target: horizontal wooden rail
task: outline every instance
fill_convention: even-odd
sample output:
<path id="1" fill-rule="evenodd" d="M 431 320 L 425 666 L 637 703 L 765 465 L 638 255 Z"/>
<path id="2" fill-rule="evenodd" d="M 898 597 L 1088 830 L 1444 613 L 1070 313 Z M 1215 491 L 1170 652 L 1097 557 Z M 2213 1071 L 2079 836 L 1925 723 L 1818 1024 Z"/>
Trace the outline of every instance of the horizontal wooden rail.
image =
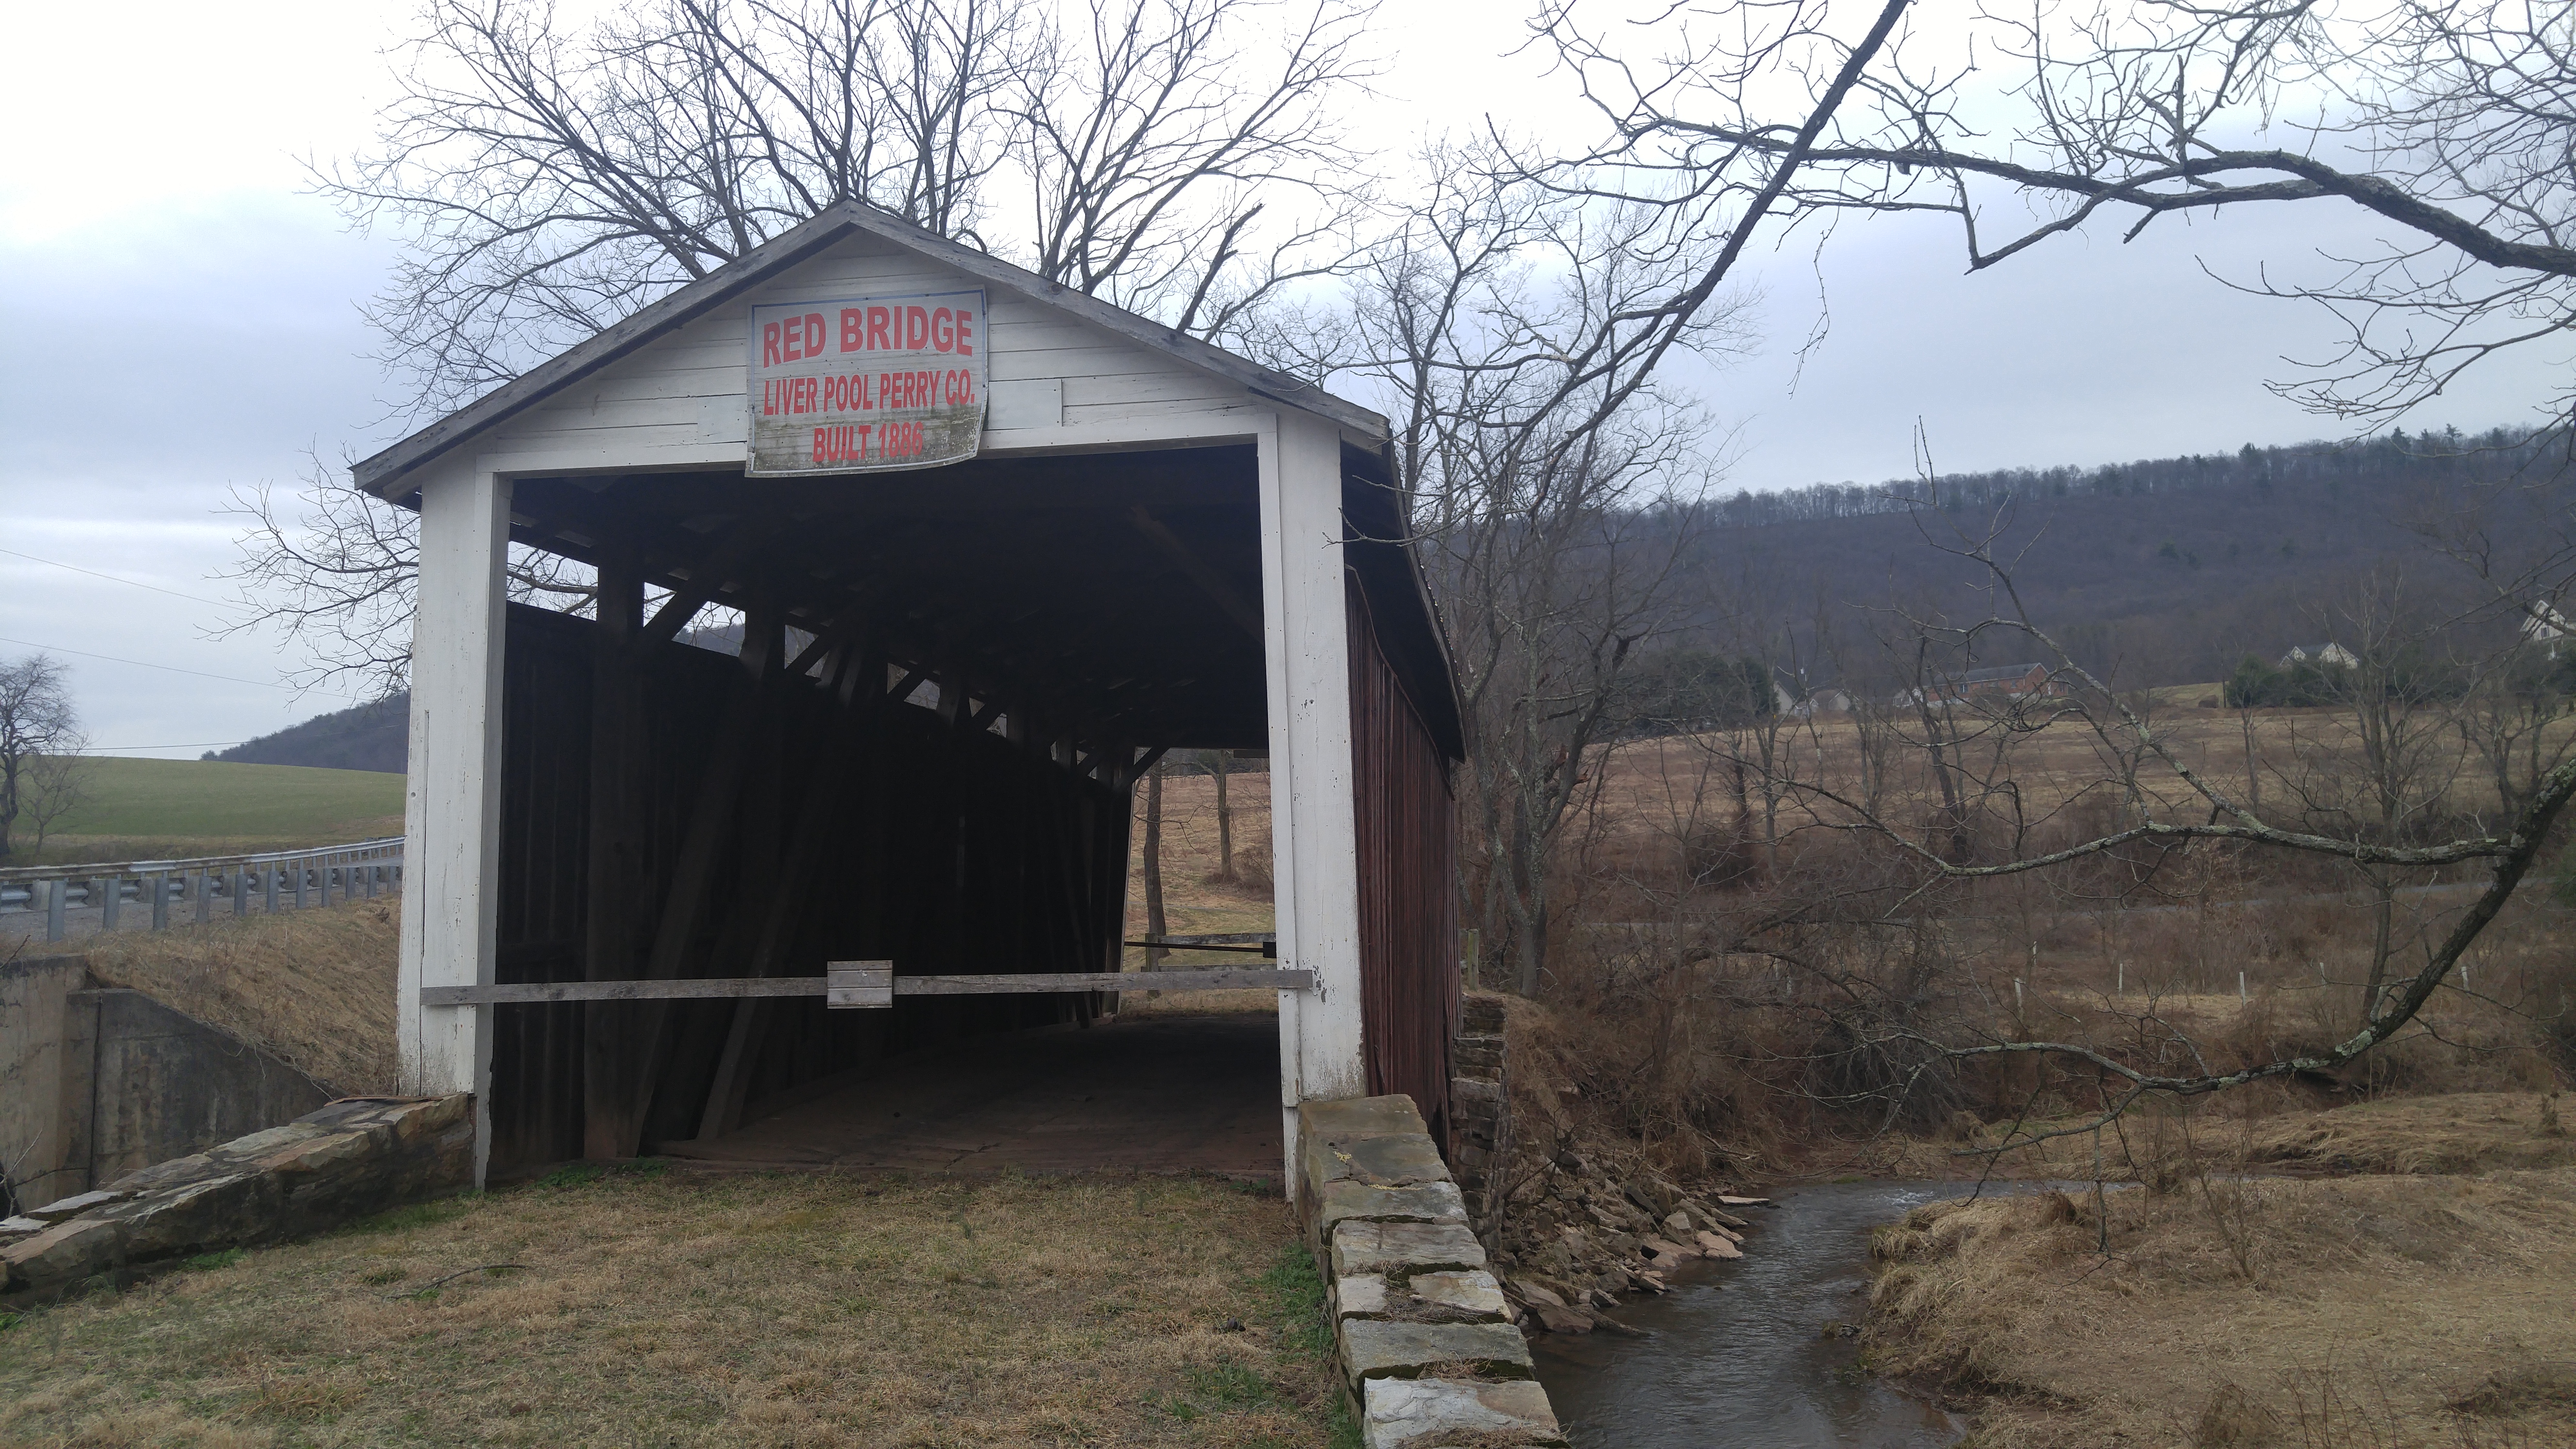
<path id="1" fill-rule="evenodd" d="M 636 981 L 587 981 L 422 987 L 421 1002 L 429 1006 L 542 1003 L 576 1001 L 623 1001 L 821 996 L 826 994 L 825 977 L 783 977 L 775 978 L 703 979 Z"/>
<path id="2" fill-rule="evenodd" d="M 1276 946 L 1275 932 L 1241 932 L 1232 933 L 1170 934 L 1131 944 L 1148 944 L 1177 949 L 1210 948 L 1224 946 Z"/>
<path id="3" fill-rule="evenodd" d="M 1313 971 L 1300 969 L 1230 968 L 1131 972 L 894 976 L 887 968 L 836 962 L 830 976 L 642 981 L 592 981 L 423 987 L 420 1000 L 428 1007 L 559 1002 L 825 996 L 835 1008 L 889 1007 L 894 996 L 1144 990 L 1175 991 L 1238 989 L 1304 990 L 1313 987 Z"/>
<path id="4" fill-rule="evenodd" d="M 895 978 L 894 988 L 897 995 L 985 994 L 1031 991 L 1130 990 L 1309 989 L 1313 982 L 1313 971 L 1300 969 L 1214 968 L 1199 970 L 1169 970 L 1149 972 L 1071 973 L 1056 975 L 924 976 Z"/>

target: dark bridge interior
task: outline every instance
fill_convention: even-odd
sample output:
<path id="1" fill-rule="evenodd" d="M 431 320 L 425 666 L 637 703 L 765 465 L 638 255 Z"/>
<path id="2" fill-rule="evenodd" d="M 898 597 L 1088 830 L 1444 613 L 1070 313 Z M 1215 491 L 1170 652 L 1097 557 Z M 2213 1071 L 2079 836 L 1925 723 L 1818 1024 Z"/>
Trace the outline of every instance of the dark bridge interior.
<path id="1" fill-rule="evenodd" d="M 503 983 L 820 975 L 829 960 L 892 960 L 899 975 L 1113 971 L 1121 958 L 1132 782 L 1164 749 L 1268 745 L 1257 458 L 1249 445 L 976 462 L 891 476 L 786 483 L 701 472 L 521 479 L 513 488 L 513 540 L 597 568 L 595 619 L 511 605 L 505 647 L 498 974 Z M 869 1066 L 987 1033 L 1094 1019 L 1110 1002 L 1098 994 L 900 997 L 892 1010 L 829 1011 L 815 998 L 495 1005 L 491 1102 L 493 1171 L 716 1138 L 773 1104 Z M 1367 966 L 1372 1072 L 1403 1078 L 1433 1113 L 1444 1090 L 1454 965 L 1447 936 L 1447 771 L 1459 734 L 1435 622 L 1402 546 L 1374 458 L 1350 453 L 1345 498 L 1364 856 L 1387 968 Z M 746 620 L 737 656 L 676 642 L 707 603 L 738 609 Z M 646 585 L 671 592 L 648 616 Z"/>

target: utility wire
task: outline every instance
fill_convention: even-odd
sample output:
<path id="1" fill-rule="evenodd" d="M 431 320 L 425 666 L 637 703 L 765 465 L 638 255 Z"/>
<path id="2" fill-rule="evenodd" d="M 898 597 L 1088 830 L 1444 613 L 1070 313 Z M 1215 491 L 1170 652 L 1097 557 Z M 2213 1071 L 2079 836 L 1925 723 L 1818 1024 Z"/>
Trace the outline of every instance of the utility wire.
<path id="1" fill-rule="evenodd" d="M 231 607 L 215 601 L 131 579 L 29 554 L 15 550 L 0 548 L 0 553 L 94 577 L 218 607 Z"/>
<path id="2" fill-rule="evenodd" d="M 0 643 L 14 644 L 23 647 L 70 654 L 140 667 L 150 668 L 208 678 L 294 692 L 298 692 L 291 686 L 271 681 L 257 681 L 112 656 L 60 646 L 47 645 L 0 636 Z"/>

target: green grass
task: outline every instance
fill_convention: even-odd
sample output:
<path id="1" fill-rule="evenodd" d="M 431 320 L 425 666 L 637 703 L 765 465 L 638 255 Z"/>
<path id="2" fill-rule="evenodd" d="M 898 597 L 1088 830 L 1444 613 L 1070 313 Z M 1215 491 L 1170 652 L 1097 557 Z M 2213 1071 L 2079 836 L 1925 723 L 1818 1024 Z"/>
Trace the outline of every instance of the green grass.
<path id="1" fill-rule="evenodd" d="M 52 827 L 43 861 L 123 859 L 165 854 L 211 854 L 329 844 L 400 832 L 405 779 L 392 773 L 287 766 L 148 759 L 95 759 L 87 763 L 89 800 Z M 36 863 L 23 848 L 33 840 L 22 820 L 19 830 L 21 852 L 10 864 Z"/>

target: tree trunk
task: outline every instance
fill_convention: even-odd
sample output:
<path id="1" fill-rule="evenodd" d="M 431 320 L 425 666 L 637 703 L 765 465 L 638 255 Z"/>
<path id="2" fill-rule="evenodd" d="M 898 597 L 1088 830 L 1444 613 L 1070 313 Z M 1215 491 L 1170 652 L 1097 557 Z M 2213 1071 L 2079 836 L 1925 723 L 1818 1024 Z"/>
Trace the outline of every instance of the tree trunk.
<path id="1" fill-rule="evenodd" d="M 1529 826 L 1526 811 L 1516 809 L 1509 849 L 1509 909 L 1514 947 L 1518 962 L 1517 983 L 1519 995 L 1535 998 L 1545 970 L 1547 910 L 1544 876 L 1546 862 L 1539 857 L 1540 845 Z"/>
<path id="2" fill-rule="evenodd" d="M 2374 942 L 2361 1003 L 2360 1024 L 2366 1028 L 2375 1015 L 2386 984 L 2387 969 L 2391 948 L 2394 883 L 2386 879 L 2375 879 Z"/>
<path id="3" fill-rule="evenodd" d="M 19 780 L 23 756 L 14 750 L 0 756 L 0 860 L 6 860 L 11 852 L 11 828 L 19 812 Z"/>
<path id="4" fill-rule="evenodd" d="M 1160 941 L 1165 933 L 1165 912 L 1160 858 L 1163 768 L 1158 762 L 1149 772 L 1147 778 L 1145 834 L 1141 854 L 1146 906 L 1146 935 L 1149 940 Z M 1165 953 L 1160 946 L 1148 946 L 1146 953 L 1146 970 L 1156 970 Z"/>
<path id="5" fill-rule="evenodd" d="M 2246 804 L 2248 811 L 2259 814 L 2261 804 L 2255 727 L 2251 710 L 2240 711 L 2240 725 L 2243 741 L 2248 788 Z"/>
<path id="6" fill-rule="evenodd" d="M 1237 879 L 1231 838 L 1232 826 L 1228 790 L 1229 762 L 1225 751 L 1212 751 L 1214 781 L 1220 849 L 1218 880 L 1231 883 Z"/>

